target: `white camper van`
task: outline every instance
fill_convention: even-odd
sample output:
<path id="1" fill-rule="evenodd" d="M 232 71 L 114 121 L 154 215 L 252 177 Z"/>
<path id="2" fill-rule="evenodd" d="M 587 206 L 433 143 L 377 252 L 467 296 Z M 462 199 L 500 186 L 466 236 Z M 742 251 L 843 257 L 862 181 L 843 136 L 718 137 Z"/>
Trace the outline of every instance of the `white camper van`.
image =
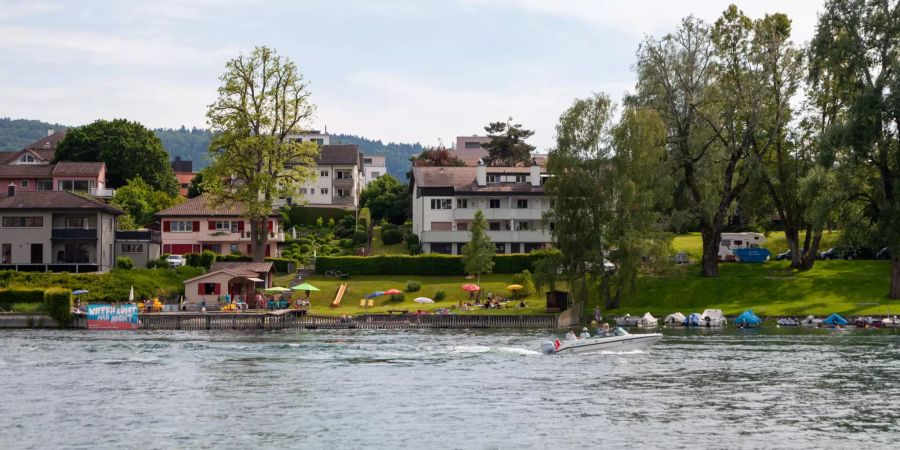
<path id="1" fill-rule="evenodd" d="M 751 248 L 758 248 L 767 240 L 761 233 L 746 232 L 740 233 L 722 233 L 718 255 L 719 261 L 736 261 L 736 257 L 734 253 L 734 249 Z"/>

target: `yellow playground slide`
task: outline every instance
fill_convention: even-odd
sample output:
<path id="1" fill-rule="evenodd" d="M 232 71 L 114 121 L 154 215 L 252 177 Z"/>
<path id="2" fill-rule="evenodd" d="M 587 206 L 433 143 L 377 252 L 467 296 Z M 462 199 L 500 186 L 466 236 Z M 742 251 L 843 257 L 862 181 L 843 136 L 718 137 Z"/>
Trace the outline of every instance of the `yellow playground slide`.
<path id="1" fill-rule="evenodd" d="M 348 284 L 346 283 L 342 283 L 339 288 L 335 297 L 332 303 L 331 302 L 331 307 L 338 307 L 344 294 L 346 291 Z"/>

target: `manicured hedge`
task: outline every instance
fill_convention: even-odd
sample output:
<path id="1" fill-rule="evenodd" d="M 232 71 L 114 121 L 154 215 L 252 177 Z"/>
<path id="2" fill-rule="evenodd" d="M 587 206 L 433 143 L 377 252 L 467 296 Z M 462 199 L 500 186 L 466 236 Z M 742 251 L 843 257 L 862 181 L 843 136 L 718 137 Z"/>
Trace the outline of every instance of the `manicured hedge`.
<path id="1" fill-rule="evenodd" d="M 55 288 L 44 290 L 43 297 L 44 311 L 53 319 L 57 321 L 60 326 L 67 326 L 71 321 L 72 317 L 71 313 L 72 305 L 72 299 L 70 293 L 67 289 Z"/>
<path id="2" fill-rule="evenodd" d="M 316 258 L 316 271 L 321 274 L 330 270 L 355 275 L 427 275 L 436 276 L 464 274 L 462 257 L 457 255 L 426 254 L 413 256 L 401 255 L 385 255 L 365 257 L 353 256 L 320 256 Z M 526 254 L 496 255 L 494 259 L 494 273 L 518 273 L 524 270 L 534 271 L 533 262 L 557 250 L 542 250 Z"/>
<path id="3" fill-rule="evenodd" d="M 315 225 L 318 218 L 323 217 L 323 223 L 327 223 L 329 219 L 338 220 L 346 214 L 346 210 L 338 208 L 312 207 L 310 206 L 294 206 L 289 208 L 288 214 L 291 224 L 296 225 Z"/>
<path id="4" fill-rule="evenodd" d="M 14 303 L 39 303 L 43 302 L 44 296 L 44 289 L 26 288 L 8 288 L 6 289 L 0 289 L 0 308 L 7 310 L 11 310 Z"/>
<path id="5" fill-rule="evenodd" d="M 291 259 L 287 258 L 265 258 L 265 261 L 274 263 L 272 264 L 276 272 L 281 273 L 286 273 L 291 271 L 289 265 L 295 262 Z"/>

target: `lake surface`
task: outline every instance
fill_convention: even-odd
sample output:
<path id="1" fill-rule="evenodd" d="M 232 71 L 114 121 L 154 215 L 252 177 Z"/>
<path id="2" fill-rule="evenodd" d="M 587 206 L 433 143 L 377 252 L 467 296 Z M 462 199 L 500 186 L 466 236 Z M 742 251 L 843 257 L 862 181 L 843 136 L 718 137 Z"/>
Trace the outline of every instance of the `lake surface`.
<path id="1" fill-rule="evenodd" d="M 280 332 L 260 334 L 177 332 L 0 331 L 0 446 L 4 448 L 276 448 L 619 448 L 624 447 L 807 448 L 838 447 L 897 448 L 900 437 L 900 330 L 813 330 L 773 328 L 760 330 L 665 330 L 666 337 L 648 353 L 547 356 L 537 353 L 546 331 L 418 331 L 414 332 L 354 331 Z"/>

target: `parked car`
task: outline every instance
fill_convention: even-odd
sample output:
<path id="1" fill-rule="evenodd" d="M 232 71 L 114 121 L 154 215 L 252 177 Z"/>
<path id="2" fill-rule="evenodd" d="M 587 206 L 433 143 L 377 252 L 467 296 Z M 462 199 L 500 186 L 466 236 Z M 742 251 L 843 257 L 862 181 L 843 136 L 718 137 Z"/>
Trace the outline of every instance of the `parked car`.
<path id="1" fill-rule="evenodd" d="M 786 251 L 778 254 L 775 258 L 777 260 L 791 260 L 792 258 L 792 253 L 790 249 Z M 801 253 L 805 252 L 805 249 L 801 249 Z"/>
<path id="2" fill-rule="evenodd" d="M 886 260 L 891 258 L 890 249 L 889 247 L 885 247 L 880 250 L 874 255 L 874 258 L 880 260 Z"/>
<path id="3" fill-rule="evenodd" d="M 185 266 L 186 262 L 185 258 L 181 255 L 169 255 L 166 259 L 167 263 L 172 267 Z"/>
<path id="4" fill-rule="evenodd" d="M 819 259 L 831 260 L 834 259 L 843 259 L 848 260 L 859 259 L 859 251 L 857 248 L 850 246 L 840 246 L 838 247 L 833 247 L 826 250 L 819 254 Z"/>

